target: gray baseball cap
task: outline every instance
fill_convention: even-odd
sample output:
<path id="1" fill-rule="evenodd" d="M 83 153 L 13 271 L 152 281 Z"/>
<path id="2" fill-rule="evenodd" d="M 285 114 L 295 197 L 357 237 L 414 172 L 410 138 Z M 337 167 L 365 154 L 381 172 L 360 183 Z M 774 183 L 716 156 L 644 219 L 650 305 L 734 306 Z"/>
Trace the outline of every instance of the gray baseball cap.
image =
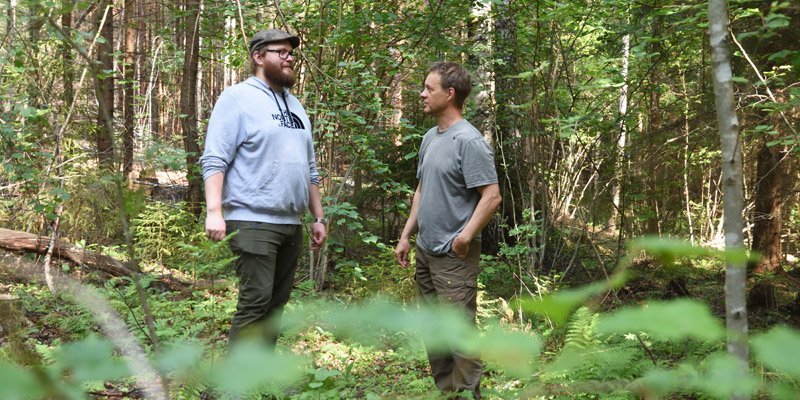
<path id="1" fill-rule="evenodd" d="M 249 48 L 250 54 L 252 54 L 254 50 L 263 45 L 269 43 L 287 40 L 291 45 L 293 49 L 299 46 L 300 41 L 299 37 L 290 34 L 284 31 L 277 29 L 268 29 L 266 30 L 262 30 L 255 34 L 250 41 Z"/>

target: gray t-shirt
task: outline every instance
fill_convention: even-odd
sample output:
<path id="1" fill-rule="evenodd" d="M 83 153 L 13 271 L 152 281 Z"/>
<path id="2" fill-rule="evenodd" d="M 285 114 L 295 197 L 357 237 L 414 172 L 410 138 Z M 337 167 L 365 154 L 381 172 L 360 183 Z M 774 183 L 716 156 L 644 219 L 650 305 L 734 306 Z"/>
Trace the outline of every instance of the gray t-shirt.
<path id="1" fill-rule="evenodd" d="M 421 195 L 418 213 L 419 233 L 417 239 L 417 245 L 428 253 L 443 254 L 450 251 L 452 242 L 468 222 L 481 198 L 476 188 L 498 182 L 492 150 L 477 129 L 463 119 L 443 132 L 438 132 L 437 126 L 431 129 L 424 136 L 420 150 L 417 177 L 420 181 Z"/>

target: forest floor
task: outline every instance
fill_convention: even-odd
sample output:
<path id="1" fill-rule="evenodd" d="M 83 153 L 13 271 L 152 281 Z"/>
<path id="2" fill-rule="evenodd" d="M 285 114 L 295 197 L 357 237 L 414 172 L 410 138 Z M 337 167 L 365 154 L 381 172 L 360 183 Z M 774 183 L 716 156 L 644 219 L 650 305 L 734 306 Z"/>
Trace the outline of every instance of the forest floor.
<path id="1" fill-rule="evenodd" d="M 306 361 L 300 381 L 273 391 L 272 398 L 317 399 L 441 399 L 431 379 L 422 341 L 412 333 L 384 333 L 376 343 L 364 344 L 339 336 L 320 324 L 309 328 L 287 332 L 279 342 L 279 352 L 303 355 Z M 159 338 L 164 342 L 192 342 L 203 346 L 205 363 L 212 363 L 226 351 L 227 331 L 236 300 L 235 280 L 228 276 L 213 283 L 184 290 L 174 290 L 153 280 L 146 282 Z M 49 360 L 60 345 L 101 333 L 90 314 L 63 295 L 53 296 L 43 283 L 41 273 L 11 272 L 13 264 L 26 266 L 29 272 L 41 267 L 40 258 L 26 255 L 5 255 L 0 263 L 0 292 L 14 295 L 24 316 L 23 330 L 25 341 L 44 360 Z M 594 301 L 589 307 L 597 312 L 639 304 L 654 299 L 694 298 L 706 303 L 720 319 L 724 314 L 724 270 L 717 262 L 681 261 L 667 267 L 643 258 L 630 267 L 630 278 L 622 288 Z M 100 288 L 106 297 L 140 339 L 145 337 L 140 308 L 137 304 L 134 288 L 126 278 L 110 278 L 80 271 L 63 263 L 63 272 Z M 751 329 L 756 330 L 777 324 L 800 327 L 800 315 L 797 311 L 797 287 L 789 280 L 775 279 L 775 303 L 772 309 L 755 309 L 750 312 Z M 508 323 L 516 317 L 508 305 L 508 289 L 502 297 L 496 287 L 490 285 L 506 273 L 492 263 L 482 272 L 481 283 L 490 287 L 480 293 L 479 325 L 496 319 Z M 373 268 L 364 265 L 365 279 L 377 281 L 363 286 L 373 293 L 357 292 L 362 299 L 381 292 L 381 284 L 394 285 L 392 292 L 402 292 L 408 307 L 415 307 L 416 302 L 407 294 L 414 293 L 408 270 L 388 273 L 380 265 Z M 523 398 L 530 386 L 487 361 L 483 384 L 485 398 Z M 351 285 L 346 282 L 320 293 L 314 291 L 309 281 L 298 283 L 286 313 L 321 300 L 344 307 L 357 299 L 339 290 Z M 508 325 L 543 339 L 543 359 L 551 359 L 556 356 L 568 333 L 545 320 L 531 316 L 526 323 Z M 142 393 L 130 381 L 116 382 L 96 382 L 84 388 L 93 398 L 122 399 L 141 399 Z M 196 399 L 205 388 L 205 383 L 190 380 L 172 388 L 172 399 Z M 667 363 L 678 362 L 686 349 L 665 348 L 659 354 Z M 698 346 L 693 351 L 706 352 L 714 349 Z M 0 340 L 0 349 L 9 343 L 4 335 Z"/>

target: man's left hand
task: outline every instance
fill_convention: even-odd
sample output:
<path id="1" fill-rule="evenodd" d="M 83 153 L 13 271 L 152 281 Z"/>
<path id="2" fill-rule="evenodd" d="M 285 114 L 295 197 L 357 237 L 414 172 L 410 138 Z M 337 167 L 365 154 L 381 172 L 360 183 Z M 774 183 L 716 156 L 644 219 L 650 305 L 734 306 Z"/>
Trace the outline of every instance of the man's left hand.
<path id="1" fill-rule="evenodd" d="M 326 229 L 326 225 L 322 223 L 313 223 L 311 227 L 311 249 L 316 250 L 320 249 L 324 243 L 327 237 Z"/>
<path id="2" fill-rule="evenodd" d="M 464 238 L 459 234 L 453 241 L 451 247 L 456 256 L 461 259 L 465 259 L 469 251 L 471 239 Z"/>

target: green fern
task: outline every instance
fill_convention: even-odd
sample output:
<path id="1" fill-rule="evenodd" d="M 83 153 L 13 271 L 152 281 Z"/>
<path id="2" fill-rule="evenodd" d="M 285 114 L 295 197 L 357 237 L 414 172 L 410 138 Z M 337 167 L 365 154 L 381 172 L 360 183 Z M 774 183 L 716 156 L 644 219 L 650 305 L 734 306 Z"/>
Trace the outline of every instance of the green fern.
<path id="1" fill-rule="evenodd" d="M 566 327 L 565 343 L 564 348 L 581 349 L 585 349 L 599 345 L 601 342 L 597 335 L 595 330 L 598 314 L 593 312 L 586 307 L 580 307 L 574 314 L 572 318 L 568 323 Z"/>

